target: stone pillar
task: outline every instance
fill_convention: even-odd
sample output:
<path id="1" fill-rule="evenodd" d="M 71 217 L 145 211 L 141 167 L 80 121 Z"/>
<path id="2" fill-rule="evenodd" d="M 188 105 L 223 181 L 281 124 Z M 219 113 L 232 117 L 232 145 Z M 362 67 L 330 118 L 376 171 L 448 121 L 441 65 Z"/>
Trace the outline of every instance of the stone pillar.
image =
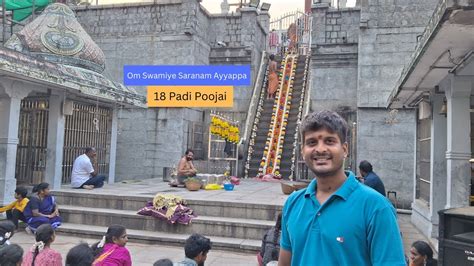
<path id="1" fill-rule="evenodd" d="M 19 142 L 18 137 L 18 132 L 19 118 L 21 99 L 19 98 L 10 98 L 6 97 L 4 98 L 0 98 L 0 204 L 4 205 L 14 200 L 14 191 L 16 187 L 15 171 L 16 161 L 17 146 Z"/>
<path id="2" fill-rule="evenodd" d="M 65 117 L 62 113 L 62 100 L 65 96 L 51 95 L 49 99 L 48 133 L 47 140 L 47 157 L 45 173 L 45 182 L 49 183 L 51 189 L 57 190 L 61 188 L 62 174 L 63 152 L 65 128 Z"/>
<path id="3" fill-rule="evenodd" d="M 435 238 L 438 234 L 438 226 L 439 220 L 438 211 L 445 208 L 446 200 L 446 189 L 447 185 L 446 172 L 446 160 L 445 156 L 447 148 L 446 143 L 447 136 L 446 117 L 439 114 L 444 100 L 444 95 L 434 94 L 432 97 L 432 114 L 431 137 L 431 155 L 430 174 L 431 178 L 430 193 L 430 217 L 431 222 L 430 231 L 430 236 Z"/>
<path id="4" fill-rule="evenodd" d="M 117 113 L 118 111 L 116 107 L 113 110 L 112 116 L 111 135 L 110 149 L 109 166 L 108 184 L 112 184 L 115 182 L 115 178 L 116 156 L 117 145 L 118 123 L 118 115 Z"/>
<path id="5" fill-rule="evenodd" d="M 311 13 L 311 10 L 312 0 L 305 0 L 305 13 Z"/>
<path id="6" fill-rule="evenodd" d="M 270 15 L 268 11 L 260 11 L 257 18 L 261 25 L 264 29 L 266 34 L 268 35 L 269 31 L 273 30 L 271 29 L 270 28 Z M 267 42 L 268 44 L 268 41 Z"/>
<path id="7" fill-rule="evenodd" d="M 446 153 L 447 165 L 447 195 L 446 208 L 452 208 L 469 206 L 470 187 L 471 171 L 469 161 L 471 156 L 470 143 L 470 97 L 472 85 L 472 77 L 468 76 L 455 76 L 451 74 L 450 81 L 450 85 L 446 89 L 447 105 L 448 109 L 447 118 L 447 149 Z"/>
<path id="8" fill-rule="evenodd" d="M 320 0 L 318 1 L 313 1 L 312 5 L 311 6 L 312 9 L 316 7 L 328 7 L 332 6 L 332 0 Z M 313 10 L 312 11 L 313 13 Z"/>
<path id="9" fill-rule="evenodd" d="M 318 43 L 319 44 L 325 44 L 326 42 L 326 16 L 330 5 L 326 4 L 318 4 L 312 6 L 312 30 L 311 34 L 312 42 L 312 49 L 316 51 Z"/>
<path id="10" fill-rule="evenodd" d="M 265 44 L 265 50 L 268 51 L 269 51 L 269 32 L 273 29 L 270 29 L 270 15 L 268 11 L 261 11 L 258 15 L 257 19 L 263 28 L 265 32 L 265 40 L 264 38 Z"/>
<path id="11" fill-rule="evenodd" d="M 241 23 L 241 39 L 242 45 L 246 46 L 250 48 L 254 48 L 256 47 L 255 40 L 255 36 L 257 28 L 257 9 L 253 7 L 244 7 L 240 9 L 242 25 Z"/>
<path id="12" fill-rule="evenodd" d="M 19 82 L 3 82 L 2 80 L 0 88 L 0 205 L 8 204 L 14 200 L 14 191 L 16 187 L 15 171 L 16 165 L 17 147 L 19 142 L 18 137 L 19 118 L 20 116 L 21 100 L 29 94 L 30 90 L 24 89 L 18 86 Z"/>

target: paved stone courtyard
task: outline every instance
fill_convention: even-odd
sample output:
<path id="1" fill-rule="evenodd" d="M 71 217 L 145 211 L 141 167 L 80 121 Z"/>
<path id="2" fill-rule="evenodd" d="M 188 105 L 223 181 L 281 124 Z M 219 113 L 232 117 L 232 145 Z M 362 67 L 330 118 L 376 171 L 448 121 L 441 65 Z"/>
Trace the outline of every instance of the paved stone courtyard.
<path id="1" fill-rule="evenodd" d="M 216 190 L 201 190 L 191 192 L 184 188 L 171 187 L 165 182 L 158 178 L 152 179 L 125 181 L 109 185 L 106 184 L 103 188 L 92 190 L 73 189 L 68 185 L 62 186 L 62 191 L 71 191 L 89 194 L 119 195 L 140 196 L 148 196 L 152 197 L 159 193 L 174 194 L 188 200 L 214 200 L 232 202 L 277 205 L 283 205 L 287 197 L 281 192 L 280 183 L 274 182 L 263 182 L 255 181 L 251 179 L 242 181 L 241 185 L 235 186 L 234 191 Z"/>
<path id="2" fill-rule="evenodd" d="M 282 205 L 288 197 L 281 192 L 280 183 L 258 182 L 251 180 L 245 180 L 233 191 L 226 191 L 222 190 L 212 191 L 201 190 L 196 192 L 190 192 L 183 188 L 172 188 L 160 179 L 146 179 L 148 180 L 118 183 L 111 185 L 107 185 L 102 189 L 98 189 L 90 191 L 84 190 L 73 190 L 76 192 L 85 193 L 119 195 L 137 195 L 153 197 L 157 192 L 166 193 L 170 193 L 182 196 L 186 199 L 203 200 L 210 200 L 249 203 L 256 203 Z M 178 246 L 152 245 L 134 242 L 133 239 L 128 242 L 127 246 L 131 253 L 134 265 L 150 265 L 155 261 L 162 258 L 168 258 L 174 261 L 177 261 L 183 258 L 184 254 L 183 248 Z M 233 265 L 237 266 L 244 265 L 257 265 L 256 258 L 254 254 L 215 250 L 210 251 L 206 265 Z M 417 240 L 421 239 L 426 240 L 420 232 L 414 227 L 410 221 L 410 215 L 399 213 L 398 216 L 399 225 L 403 235 L 405 254 L 409 254 L 410 244 Z M 64 260 L 69 249 L 82 241 L 92 244 L 100 239 L 83 238 L 64 235 L 58 233 L 56 240 L 51 247 L 62 254 Z M 31 247 L 34 241 L 33 235 L 28 235 L 22 230 L 12 237 L 12 243 L 16 243 L 22 246 L 26 252 Z M 63 186 L 63 190 L 72 190 L 69 186 Z"/>
<path id="3" fill-rule="evenodd" d="M 127 246 L 131 253 L 134 265 L 141 266 L 150 265 L 155 261 L 162 258 L 168 258 L 174 261 L 180 260 L 184 255 L 183 248 L 172 246 L 150 245 L 130 241 Z M 226 251 L 214 250 L 210 251 L 206 265 L 214 266 L 223 265 L 233 266 L 258 265 L 254 254 L 245 254 Z M 400 214 L 398 220 L 403 236 L 405 254 L 409 255 L 410 244 L 416 240 L 424 239 L 421 233 L 411 224 L 409 215 L 404 214 Z M 56 250 L 62 254 L 64 260 L 69 249 L 82 241 L 92 244 L 100 240 L 97 239 L 85 239 L 58 234 L 55 242 L 53 243 L 52 248 Z M 21 231 L 12 237 L 12 243 L 16 243 L 23 247 L 25 251 L 32 247 L 34 240 L 33 236 Z"/>
<path id="4" fill-rule="evenodd" d="M 157 178 L 155 179 L 148 179 L 140 181 L 126 181 L 109 185 L 105 185 L 104 188 L 90 191 L 72 189 L 68 186 L 63 186 L 61 190 L 65 191 L 69 190 L 82 193 L 104 194 L 117 195 L 136 195 L 153 197 L 157 193 L 167 193 L 181 196 L 185 199 L 202 200 L 213 200 L 234 202 L 247 203 L 257 203 L 275 205 L 283 205 L 287 197 L 281 192 L 280 183 L 272 182 L 260 182 L 252 180 L 243 180 L 239 186 L 236 186 L 234 191 L 229 191 L 221 190 L 211 191 L 201 190 L 193 192 L 189 192 L 184 188 L 179 188 L 169 187 L 168 184 Z M 405 253 L 409 254 L 410 244 L 417 240 L 423 240 L 428 241 L 419 230 L 414 227 L 410 220 L 410 214 L 398 213 L 398 219 L 400 228 L 403 235 L 403 240 Z M 243 258 L 250 258 L 249 261 L 243 259 L 244 264 L 237 265 L 251 265 L 250 262 L 254 260 L 254 255 L 239 255 Z M 436 240 L 431 240 L 430 242 L 436 245 Z M 179 254 L 180 250 L 178 248 L 174 254 Z M 217 255 L 216 261 L 219 261 L 220 255 Z M 238 255 L 230 253 L 230 257 Z M 136 244 L 138 248 L 141 244 Z M 229 252 L 220 252 L 226 254 Z"/>

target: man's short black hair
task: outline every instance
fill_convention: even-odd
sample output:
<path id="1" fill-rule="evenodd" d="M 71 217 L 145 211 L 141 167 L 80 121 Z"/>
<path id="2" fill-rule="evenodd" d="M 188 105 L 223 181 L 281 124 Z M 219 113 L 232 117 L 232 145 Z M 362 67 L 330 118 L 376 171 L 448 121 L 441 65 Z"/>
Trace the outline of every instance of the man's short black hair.
<path id="1" fill-rule="evenodd" d="M 94 260 L 94 255 L 93 251 L 89 246 L 87 243 L 82 243 L 70 249 L 66 257 L 66 266 L 79 266 L 92 265 L 92 264 Z"/>
<path id="2" fill-rule="evenodd" d="M 372 166 L 367 160 L 364 160 L 360 162 L 359 167 L 360 170 L 366 173 L 369 173 L 373 171 L 373 167 Z"/>
<path id="3" fill-rule="evenodd" d="M 85 150 L 85 154 L 87 154 L 91 152 L 91 151 L 95 151 L 95 148 L 93 147 L 86 147 Z"/>
<path id="4" fill-rule="evenodd" d="M 28 190 L 24 187 L 18 187 L 15 189 L 15 193 L 22 196 L 22 198 L 26 198 L 27 194 L 28 194 Z"/>
<path id="5" fill-rule="evenodd" d="M 202 252 L 205 256 L 211 248 L 211 243 L 210 239 L 203 236 L 197 233 L 193 234 L 186 240 L 184 250 L 185 248 L 185 256 L 190 259 L 194 259 L 196 257 Z"/>
<path id="6" fill-rule="evenodd" d="M 192 153 L 194 154 L 194 151 L 193 150 L 189 148 L 190 149 L 188 149 L 185 151 L 185 155 L 189 155 L 187 154 Z"/>
<path id="7" fill-rule="evenodd" d="M 14 266 L 18 265 L 18 263 L 22 261 L 23 254 L 24 252 L 22 248 L 19 245 L 15 244 L 12 244 L 8 245 L 4 245 L 0 250 L 0 265 L 9 266 Z"/>
<path id="8" fill-rule="evenodd" d="M 161 259 L 157 261 L 152 265 L 155 266 L 173 266 L 173 262 L 169 259 Z"/>
<path id="9" fill-rule="evenodd" d="M 340 142 L 345 144 L 348 132 L 348 127 L 347 122 L 337 113 L 333 111 L 324 110 L 326 111 L 314 112 L 306 116 L 302 122 L 300 129 L 302 140 L 304 144 L 304 137 L 307 132 L 311 132 L 318 131 L 322 129 L 325 129 L 331 133 L 335 133 L 339 136 Z"/>

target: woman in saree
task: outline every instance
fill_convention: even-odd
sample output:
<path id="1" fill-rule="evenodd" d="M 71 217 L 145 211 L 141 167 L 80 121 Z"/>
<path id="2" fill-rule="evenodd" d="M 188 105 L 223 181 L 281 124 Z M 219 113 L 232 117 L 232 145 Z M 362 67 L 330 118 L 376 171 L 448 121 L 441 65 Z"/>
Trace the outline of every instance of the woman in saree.
<path id="1" fill-rule="evenodd" d="M 36 195 L 31 197 L 30 200 L 25 208 L 24 213 L 28 226 L 25 228 L 28 233 L 35 232 L 40 225 L 48 223 L 55 229 L 60 226 L 62 220 L 59 214 L 59 210 L 54 197 L 50 195 L 49 184 L 47 183 L 40 183 L 33 188 L 33 193 L 36 193 Z"/>
<path id="2" fill-rule="evenodd" d="M 127 235 L 126 228 L 120 225 L 111 225 L 108 229 L 105 235 L 101 241 L 92 246 L 96 257 L 92 265 L 95 266 L 106 266 L 110 265 L 121 266 L 128 266 L 132 265 L 131 256 L 128 250 L 125 246 L 128 241 L 128 237 Z"/>
<path id="3" fill-rule="evenodd" d="M 279 82 L 279 80 L 277 72 L 277 64 L 275 60 L 275 56 L 273 54 L 269 56 L 270 61 L 269 66 L 268 82 L 267 95 L 267 99 L 271 99 L 275 97 L 275 94 L 277 90 Z"/>

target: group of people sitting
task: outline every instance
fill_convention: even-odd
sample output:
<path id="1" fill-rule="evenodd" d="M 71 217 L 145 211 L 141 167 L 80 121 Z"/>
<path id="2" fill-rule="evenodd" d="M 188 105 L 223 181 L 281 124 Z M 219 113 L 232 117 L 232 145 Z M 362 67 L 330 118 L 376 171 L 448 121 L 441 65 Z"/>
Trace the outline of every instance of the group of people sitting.
<path id="1" fill-rule="evenodd" d="M 35 232 L 35 242 L 31 249 L 24 255 L 24 251 L 19 245 L 9 243 L 15 232 L 16 226 L 12 221 L 8 220 L 0 221 L 0 265 L 7 266 L 13 266 L 26 265 L 24 266 L 36 265 L 40 266 L 45 265 L 51 266 L 62 265 L 62 257 L 58 252 L 50 248 L 51 243 L 53 243 L 55 239 L 55 231 L 51 224 L 43 224 L 39 226 Z"/>
<path id="2" fill-rule="evenodd" d="M 24 221 L 27 225 L 25 229 L 30 234 L 34 232 L 43 224 L 49 224 L 54 229 L 61 225 L 61 218 L 59 214 L 59 210 L 54 197 L 50 193 L 49 184 L 43 182 L 33 187 L 32 191 L 33 195 L 28 198 L 28 190 L 24 187 L 16 187 L 14 196 L 16 200 L 10 204 L 0 208 L 0 213 L 6 212 L 7 219 L 13 222 L 14 225 L 17 229 L 19 221 Z M 85 149 L 85 153 L 77 157 L 74 163 L 71 178 L 71 185 L 75 188 L 79 188 L 92 189 L 102 187 L 105 179 L 105 175 L 98 175 L 97 170 L 97 154 L 95 148 L 90 147 Z"/>
<path id="3" fill-rule="evenodd" d="M 51 244 L 55 241 L 56 237 L 55 231 L 50 224 L 43 224 L 39 226 L 35 233 L 35 242 L 32 247 L 24 255 L 24 251 L 19 245 L 10 243 L 15 231 L 15 225 L 10 220 L 0 221 L 0 265 L 5 266 L 30 266 L 34 265 L 41 266 L 59 266 L 63 265 L 63 260 L 60 253 L 51 248 Z M 103 266 L 107 265 L 126 266 L 132 265 L 131 255 L 126 246 L 128 239 L 126 228 L 120 225 L 112 225 L 108 229 L 102 240 L 90 246 L 86 243 L 80 243 L 69 250 L 66 257 L 66 265 L 71 266 Z M 203 265 L 208 253 L 212 246 L 210 239 L 198 234 L 193 234 L 186 240 L 184 248 L 186 258 L 179 262 L 174 263 L 168 259 L 161 259 L 152 264 L 155 266 L 194 266 Z"/>
<path id="4" fill-rule="evenodd" d="M 32 191 L 34 194 L 29 198 L 27 197 L 28 193 L 27 189 L 23 187 L 17 187 L 14 196 L 16 200 L 7 206 L 0 208 L 0 213 L 6 212 L 8 221 L 10 220 L 17 230 L 19 221 L 25 222 L 27 225 L 25 229 L 29 234 L 34 232 L 43 224 L 49 224 L 54 230 L 61 225 L 61 218 L 59 214 L 59 210 L 55 200 L 54 196 L 50 195 L 49 183 L 41 183 L 35 186 L 34 186 Z"/>

